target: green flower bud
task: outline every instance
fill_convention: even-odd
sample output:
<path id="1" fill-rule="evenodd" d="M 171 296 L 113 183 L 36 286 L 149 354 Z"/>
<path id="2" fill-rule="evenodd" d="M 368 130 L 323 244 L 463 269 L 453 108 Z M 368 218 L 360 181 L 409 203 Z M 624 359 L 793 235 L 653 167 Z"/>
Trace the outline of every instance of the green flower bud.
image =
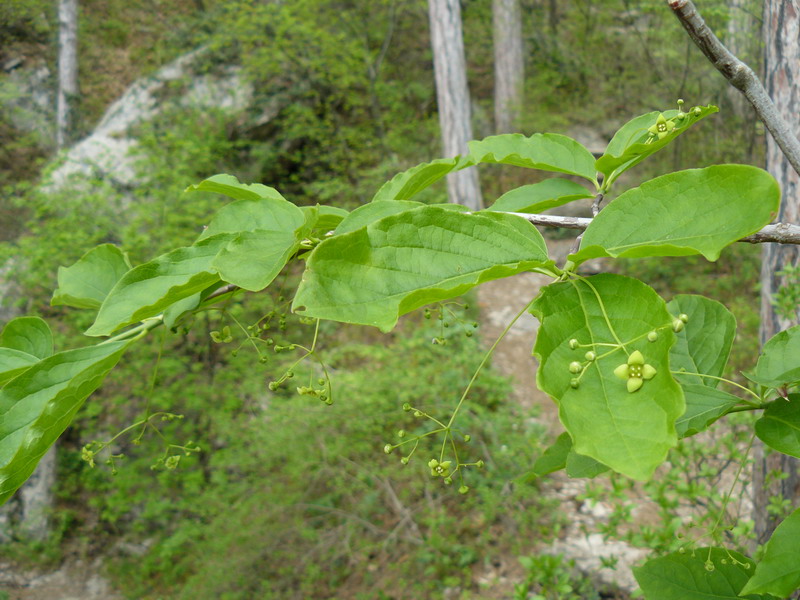
<path id="1" fill-rule="evenodd" d="M 678 319 L 673 320 L 672 327 L 673 331 L 677 333 L 683 330 L 684 328 L 684 322 L 678 318 Z"/>
<path id="2" fill-rule="evenodd" d="M 465 443 L 469 443 L 471 441 L 471 437 L 469 434 L 465 434 L 464 437 L 464 441 Z"/>
<path id="3" fill-rule="evenodd" d="M 579 343 L 577 339 L 574 338 L 569 340 L 569 347 L 572 349 L 576 349 L 579 347 Z"/>
<path id="4" fill-rule="evenodd" d="M 402 406 L 403 411 L 408 412 L 410 412 L 412 409 L 410 403 L 405 402 Z"/>
<path id="5" fill-rule="evenodd" d="M 452 484 L 452 478 L 448 476 L 444 478 L 444 482 L 447 486 L 448 485 Z"/>
<path id="6" fill-rule="evenodd" d="M 406 433 L 405 430 L 402 429 L 397 432 L 397 436 L 400 438 L 401 438 L 405 437 Z"/>
<path id="7" fill-rule="evenodd" d="M 686 323 L 688 323 L 689 319 L 688 315 L 686 315 L 685 313 L 681 313 L 678 318 L 683 322 Z"/>
<path id="8" fill-rule="evenodd" d="M 389 454 L 391 453 L 393 449 L 392 445 L 387 443 L 384 447 L 383 450 L 385 454 Z"/>
<path id="9" fill-rule="evenodd" d="M 458 489 L 459 493 L 463 495 L 464 494 L 468 493 L 469 489 L 469 487 L 465 485 L 463 485 Z"/>
<path id="10" fill-rule="evenodd" d="M 595 352 L 593 351 L 589 351 L 585 353 L 585 359 L 590 362 L 594 361 L 595 360 L 597 356 Z"/>
<path id="11" fill-rule="evenodd" d="M 571 388 L 576 389 L 579 387 L 579 381 L 577 378 L 573 378 L 572 380 L 571 378 L 570 384 Z"/>
<path id="12" fill-rule="evenodd" d="M 400 461 L 402 465 L 407 465 L 409 461 L 409 457 L 404 457 L 406 456 L 402 457 Z"/>
<path id="13" fill-rule="evenodd" d="M 484 461 L 482 460 L 478 460 L 475 465 L 476 467 L 480 469 L 484 467 L 485 465 Z"/>
<path id="14" fill-rule="evenodd" d="M 658 333 L 655 331 L 650 331 L 647 336 L 648 341 L 651 342 L 655 342 L 658 338 Z"/>
<path id="15" fill-rule="evenodd" d="M 570 363 L 569 367 L 569 371 L 574 374 L 580 373 L 582 369 L 582 367 L 580 363 L 576 361 L 574 361 Z"/>

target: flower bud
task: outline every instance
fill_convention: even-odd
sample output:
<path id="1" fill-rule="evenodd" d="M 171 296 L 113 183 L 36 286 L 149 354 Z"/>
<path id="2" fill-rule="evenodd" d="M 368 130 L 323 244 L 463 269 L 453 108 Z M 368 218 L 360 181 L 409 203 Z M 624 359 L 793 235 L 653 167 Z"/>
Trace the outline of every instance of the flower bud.
<path id="1" fill-rule="evenodd" d="M 595 360 L 597 356 L 595 352 L 593 351 L 589 351 L 585 353 L 585 359 L 590 362 L 594 361 Z"/>
<path id="2" fill-rule="evenodd" d="M 579 372 L 583 369 L 580 363 L 576 361 L 574 361 L 570 363 L 569 367 L 569 371 L 574 374 L 581 373 Z"/>
<path id="3" fill-rule="evenodd" d="M 648 341 L 651 342 L 655 342 L 658 338 L 658 333 L 655 331 L 650 331 L 647 336 Z"/>
<path id="4" fill-rule="evenodd" d="M 387 443 L 384 447 L 383 450 L 385 454 L 390 454 L 392 451 L 393 450 L 392 445 Z"/>
<path id="5" fill-rule="evenodd" d="M 572 349 L 577 349 L 579 345 L 579 343 L 577 339 L 573 338 L 569 340 L 569 347 Z"/>

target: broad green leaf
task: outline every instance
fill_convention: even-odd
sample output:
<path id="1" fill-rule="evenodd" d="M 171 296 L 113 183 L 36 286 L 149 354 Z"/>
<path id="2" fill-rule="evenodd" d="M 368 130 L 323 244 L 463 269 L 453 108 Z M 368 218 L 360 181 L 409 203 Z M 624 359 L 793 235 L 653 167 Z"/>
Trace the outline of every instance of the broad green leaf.
<path id="1" fill-rule="evenodd" d="M 259 291 L 267 287 L 280 272 L 299 247 L 299 241 L 294 231 L 258 231 L 240 233 L 223 248 L 212 262 L 212 267 L 218 271 L 222 280 L 250 291 Z"/>
<path id="2" fill-rule="evenodd" d="M 283 199 L 263 198 L 252 200 L 241 200 L 225 205 L 217 212 L 208 226 L 198 239 L 202 240 L 222 233 L 237 234 L 241 232 L 261 230 L 270 231 L 294 231 L 306 226 L 306 216 L 302 210 L 293 204 Z"/>
<path id="3" fill-rule="evenodd" d="M 441 179 L 451 172 L 473 164 L 458 157 L 438 160 L 420 164 L 396 175 L 381 187 L 373 198 L 372 202 L 387 200 L 407 200 Z"/>
<path id="4" fill-rule="evenodd" d="M 532 478 L 541 477 L 566 468 L 567 459 L 572 447 L 572 441 L 568 432 L 563 432 L 558 437 L 553 444 L 549 446 L 535 462 L 531 474 Z"/>
<path id="5" fill-rule="evenodd" d="M 765 343 L 754 370 L 746 374 L 752 381 L 768 387 L 777 388 L 789 384 L 800 382 L 800 363 L 797 359 L 800 354 L 800 326 L 794 326 L 777 334 Z"/>
<path id="6" fill-rule="evenodd" d="M 579 454 L 572 449 L 567 456 L 565 468 L 567 475 L 571 478 L 593 478 L 600 474 L 610 471 L 609 467 L 590 457 Z"/>
<path id="7" fill-rule="evenodd" d="M 608 145 L 604 154 L 596 162 L 596 169 L 608 177 L 614 174 L 614 178 L 664 147 L 688 129 L 698 121 L 718 111 L 716 106 L 711 105 L 687 111 L 682 118 L 678 119 L 679 110 L 669 110 L 662 113 L 655 111 L 635 118 L 624 125 L 614 136 Z M 674 128 L 663 138 L 659 139 L 648 132 L 648 128 L 655 125 L 660 114 L 675 124 Z"/>
<path id="8" fill-rule="evenodd" d="M 120 328 L 161 314 L 168 306 L 202 291 L 220 279 L 212 264 L 218 252 L 231 239 L 231 235 L 218 235 L 198 242 L 192 246 L 177 249 L 136 267 L 123 276 L 110 292 L 101 307 L 94 323 L 85 334 L 95 336 L 109 335 Z"/>
<path id="9" fill-rule="evenodd" d="M 558 403 L 560 420 L 571 435 L 576 453 L 593 458 L 619 472 L 635 479 L 646 480 L 665 459 L 668 451 L 678 443 L 674 422 L 685 410 L 683 391 L 670 374 L 669 351 L 676 338 L 670 327 L 672 319 L 663 300 L 649 287 L 637 280 L 617 275 L 605 274 L 549 285 L 533 303 L 531 311 L 542 322 L 533 352 L 540 362 L 536 383 Z M 645 363 L 655 368 L 655 376 L 633 393 L 627 391 L 627 381 L 619 379 L 613 372 L 635 351 L 643 353 Z M 586 367 L 575 389 L 570 381 L 579 376 L 569 371 L 572 361 Z M 647 333 L 659 329 L 658 337 L 654 343 L 647 340 Z M 589 349 L 596 353 L 597 359 L 590 362 L 584 356 Z M 620 348 L 591 344 L 614 344 L 625 343 L 626 352 Z M 573 349 L 569 343 L 576 339 L 581 346 Z"/>
<path id="10" fill-rule="evenodd" d="M 369 224 L 391 215 L 400 213 L 424 206 L 421 202 L 402 200 L 386 200 L 378 202 L 372 202 L 359 207 L 353 210 L 337 227 L 335 231 L 337 235 L 354 231 Z"/>
<path id="11" fill-rule="evenodd" d="M 108 293 L 116 283 L 127 271 L 131 269 L 131 265 L 126 254 L 116 246 L 112 244 L 104 244 L 91 249 L 70 267 L 58 267 L 58 286 L 51 301 L 51 306 L 61 305 L 82 308 L 96 309 L 100 307 Z"/>
<path id="12" fill-rule="evenodd" d="M 745 165 L 719 165 L 701 169 L 685 170 L 658 177 L 623 193 L 597 215 L 583 234 L 579 252 L 569 257 L 577 263 L 600 256 L 629 257 L 703 255 L 709 260 L 716 260 L 724 247 L 757 231 L 771 220 L 779 205 L 780 189 L 774 178 L 764 170 Z"/>
<path id="13" fill-rule="evenodd" d="M 689 318 L 683 330 L 677 334 L 677 340 L 670 353 L 670 360 L 674 372 L 683 369 L 690 373 L 700 373 L 718 378 L 722 375 L 730 353 L 736 330 L 736 320 L 732 313 L 721 303 L 698 295 L 677 295 L 667 305 L 668 310 L 675 316 L 686 314 Z M 679 374 L 678 381 L 703 385 L 715 388 L 720 380 Z"/>
<path id="14" fill-rule="evenodd" d="M 748 579 L 753 572 L 753 561 L 737 552 L 720 548 L 703 547 L 674 553 L 647 561 L 643 566 L 633 568 L 633 573 L 647 600 L 738 600 Z M 753 600 L 767 597 L 749 595 L 744 597 Z"/>
<path id="15" fill-rule="evenodd" d="M 54 347 L 52 333 L 46 322 L 42 318 L 31 316 L 14 318 L 7 323 L 0 334 L 0 347 L 9 348 L 17 350 L 40 359 L 45 358 L 53 354 Z"/>
<path id="16" fill-rule="evenodd" d="M 265 198 L 279 200 L 285 200 L 282 195 L 273 188 L 259 184 L 243 184 L 239 182 L 237 178 L 230 175 L 222 174 L 218 174 L 207 179 L 198 184 L 188 186 L 186 191 L 204 191 L 222 194 L 236 200 L 255 200 Z"/>
<path id="17" fill-rule="evenodd" d="M 300 207 L 306 216 L 306 223 L 310 230 L 318 230 L 324 232 L 335 230 L 342 220 L 348 216 L 348 211 L 344 209 L 332 206 L 322 205 L 318 205 L 311 207 Z M 310 217 L 313 212 L 313 218 Z"/>
<path id="18" fill-rule="evenodd" d="M 740 593 L 744 594 L 770 594 L 783 598 L 788 597 L 800 587 L 800 520 L 800 509 L 797 509 L 776 528 L 765 547 L 763 557 L 756 566 L 755 572 Z"/>
<path id="19" fill-rule="evenodd" d="M 384 218 L 358 230 L 329 238 L 317 246 L 310 256 L 292 310 L 307 316 L 375 326 L 387 332 L 393 327 L 400 316 L 427 304 L 461 295 L 479 283 L 519 273 L 548 263 L 545 244 L 535 227 L 518 217 L 499 213 L 468 214 L 438 207 L 426 206 Z"/>
<path id="20" fill-rule="evenodd" d="M 129 342 L 107 342 L 94 346 L 60 352 L 40 361 L 0 389 L 0 503 L 5 502 L 32 473 L 40 459 L 69 424 L 87 396 L 99 387 L 108 371 L 116 364 Z"/>
<path id="21" fill-rule="evenodd" d="M 486 210 L 495 211 L 530 213 L 537 213 L 580 199 L 589 198 L 593 196 L 584 186 L 568 180 L 556 178 L 551 178 L 538 183 L 524 186 L 511 190 L 503 195 L 491 206 Z"/>
<path id="22" fill-rule="evenodd" d="M 760 419 L 755 422 L 755 434 L 769 447 L 785 454 L 800 458 L 800 394 L 790 394 L 787 399 L 779 398 L 768 406 Z"/>
<path id="23" fill-rule="evenodd" d="M 0 387 L 21 373 L 40 360 L 39 358 L 16 349 L 0 347 Z"/>
<path id="24" fill-rule="evenodd" d="M 678 418 L 675 424 L 679 438 L 689 437 L 707 429 L 711 424 L 724 415 L 732 408 L 741 403 L 740 399 L 734 395 L 705 385 L 695 384 L 682 384 L 686 405 L 686 410 L 682 416 Z"/>
<path id="25" fill-rule="evenodd" d="M 587 149 L 575 140 L 563 135 L 548 133 L 544 134 L 538 133 L 529 137 L 516 133 L 488 137 L 482 140 L 469 142 L 469 159 L 473 164 L 486 163 L 498 163 L 576 175 L 595 183 L 596 179 L 595 159 Z"/>

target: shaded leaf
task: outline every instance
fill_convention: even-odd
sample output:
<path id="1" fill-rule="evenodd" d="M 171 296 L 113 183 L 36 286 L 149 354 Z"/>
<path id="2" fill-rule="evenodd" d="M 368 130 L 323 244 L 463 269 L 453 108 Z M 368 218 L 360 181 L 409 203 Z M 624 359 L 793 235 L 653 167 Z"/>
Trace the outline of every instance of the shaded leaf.
<path id="1" fill-rule="evenodd" d="M 756 566 L 755 572 L 740 593 L 744 594 L 770 594 L 783 598 L 788 597 L 800 587 L 800 528 L 800 509 L 797 509 L 782 522 L 777 527 L 765 547 L 763 557 Z"/>
<path id="2" fill-rule="evenodd" d="M 611 468 L 590 457 L 579 454 L 572 449 L 567 455 L 566 464 L 566 473 L 571 478 L 593 478 L 601 474 L 609 471 Z"/>
<path id="3" fill-rule="evenodd" d="M 557 438 L 554 443 L 549 446 L 535 462 L 531 474 L 533 478 L 543 476 L 566 468 L 566 461 L 572 447 L 572 441 L 568 432 L 563 432 Z"/>
<path id="4" fill-rule="evenodd" d="M 116 364 L 129 342 L 102 343 L 95 346 L 60 352 L 42 360 L 8 383 L 0 391 L 0 503 L 5 502 L 13 493 L 32 473 L 40 459 L 69 424 L 87 396 L 99 387 L 108 371 Z"/>
<path id="5" fill-rule="evenodd" d="M 540 362 L 537 372 L 537 385 L 557 401 L 561 421 L 571 436 L 577 453 L 593 458 L 619 472 L 635 479 L 646 480 L 676 444 L 675 420 L 685 412 L 683 391 L 670 374 L 669 350 L 676 339 L 670 327 L 671 319 L 664 302 L 653 290 L 638 280 L 607 273 L 589 278 L 547 285 L 530 310 L 542 322 L 533 352 Z M 626 383 L 614 374 L 615 369 L 626 362 L 629 355 L 623 350 L 589 344 L 616 344 L 617 338 L 626 345 L 628 353 L 641 352 L 646 363 L 655 368 L 657 374 L 632 393 L 627 391 Z M 568 369 L 573 361 L 587 366 L 575 388 L 570 383 L 577 376 Z M 647 341 L 647 333 L 655 329 L 661 329 L 658 339 L 652 343 Z M 595 350 L 598 358 L 590 363 L 583 358 L 587 350 Z M 576 339 L 583 347 L 571 348 L 570 339 Z"/>
<path id="6" fill-rule="evenodd" d="M 378 202 L 372 202 L 354 209 L 336 228 L 336 234 L 341 234 L 351 232 L 383 218 L 394 214 L 398 214 L 425 205 L 419 202 L 403 200 L 385 200 Z"/>
<path id="7" fill-rule="evenodd" d="M 218 271 L 221 278 L 225 281 L 250 291 L 260 291 L 269 285 L 299 248 L 299 241 L 294 231 L 258 231 L 240 233 L 223 248 L 212 262 L 212 267 Z"/>
<path id="8" fill-rule="evenodd" d="M 0 386 L 2 386 L 7 382 L 26 370 L 31 366 L 39 361 L 39 358 L 15 349 L 0 347 Z"/>
<path id="9" fill-rule="evenodd" d="M 52 334 L 48 325 L 43 319 L 33 316 L 12 318 L 5 326 L 0 334 L 0 347 L 10 348 L 33 356 L 40 360 L 53 354 L 54 346 Z"/>
<path id="10" fill-rule="evenodd" d="M 724 247 L 757 231 L 770 221 L 779 204 L 780 192 L 778 184 L 770 174 L 758 168 L 744 165 L 718 165 L 706 168 L 680 171 L 653 179 L 623 193 L 595 217 L 583 235 L 579 252 L 570 257 L 575 263 L 600 256 L 627 257 L 703 255 L 709 260 L 716 260 Z"/>
<path id="11" fill-rule="evenodd" d="M 530 213 L 537 213 L 580 199 L 591 198 L 592 194 L 584 186 L 568 180 L 556 178 L 551 178 L 538 183 L 524 186 L 511 190 L 500 197 L 487 210 L 496 211 Z"/>
<path id="12" fill-rule="evenodd" d="M 161 314 L 168 306 L 202 291 L 219 280 L 219 276 L 211 265 L 218 251 L 230 240 L 231 235 L 219 235 L 200 241 L 192 246 L 174 250 L 130 270 L 112 289 L 100 309 L 93 325 L 87 330 L 86 335 L 95 336 L 109 335 L 120 328 Z"/>
<path id="13" fill-rule="evenodd" d="M 117 247 L 111 244 L 103 244 L 89 251 L 70 267 L 58 267 L 58 286 L 51 300 L 51 306 L 62 305 L 78 308 L 96 309 L 100 307 L 108 293 L 122 276 L 131 268 L 127 255 Z"/>
<path id="14" fill-rule="evenodd" d="M 282 195 L 273 188 L 260 184 L 246 184 L 240 183 L 236 177 L 225 174 L 218 174 L 207 179 L 198 184 L 188 186 L 186 191 L 204 191 L 222 194 L 236 200 L 254 200 L 265 198 L 280 200 L 285 200 Z"/>
<path id="15" fill-rule="evenodd" d="M 800 394 L 790 394 L 787 399 L 779 398 L 770 404 L 765 410 L 761 418 L 756 421 L 755 426 L 756 435 L 769 447 L 785 454 L 800 458 Z"/>
<path id="16" fill-rule="evenodd" d="M 800 326 L 795 326 L 778 333 L 765 343 L 754 370 L 746 374 L 748 378 L 755 382 L 768 387 L 777 388 L 789 384 L 800 382 L 800 364 L 797 359 L 800 354 Z"/>
<path id="17" fill-rule="evenodd" d="M 736 320 L 732 313 L 721 303 L 698 295 L 677 295 L 667 305 L 668 310 L 675 316 L 686 314 L 689 318 L 683 330 L 677 334 L 677 340 L 670 352 L 670 359 L 673 371 L 683 369 L 691 373 L 700 373 L 721 378 L 731 350 L 736 330 Z M 720 380 L 687 375 L 676 375 L 677 379 L 682 382 L 704 385 L 713 388 L 718 386 Z"/>
<path id="18" fill-rule="evenodd" d="M 680 438 L 689 437 L 707 429 L 711 424 L 724 415 L 732 408 L 741 403 L 740 399 L 734 395 L 705 385 L 695 384 L 682 384 L 686 405 L 686 410 L 682 416 L 676 420 L 675 424 L 677 433 Z"/>
<path id="19" fill-rule="evenodd" d="M 349 214 L 347 210 L 333 206 L 323 205 L 318 205 L 311 207 L 300 207 L 306 216 L 306 224 L 309 229 L 324 232 L 335 230 L 340 223 Z"/>
<path id="20" fill-rule="evenodd" d="M 466 214 L 438 207 L 427 206 L 387 217 L 360 229 L 325 240 L 311 253 L 293 305 L 293 310 L 308 316 L 345 322 L 372 325 L 388 331 L 395 325 L 399 317 L 426 304 L 461 295 L 479 283 L 508 276 L 548 263 L 543 239 L 534 227 L 519 217 L 497 213 Z"/>
<path id="21" fill-rule="evenodd" d="M 596 170 L 594 157 L 586 148 L 573 139 L 563 135 L 548 133 L 537 133 L 529 137 L 516 133 L 491 136 L 482 140 L 469 142 L 469 159 L 472 164 L 487 163 L 498 163 L 576 175 L 595 183 Z"/>
<path id="22" fill-rule="evenodd" d="M 711 105 L 699 108 L 699 115 L 691 110 L 685 114 L 683 118 L 676 120 L 679 110 L 656 111 L 634 118 L 617 131 L 608 145 L 603 155 L 596 162 L 596 169 L 608 177 L 614 173 L 614 178 L 664 147 L 698 121 L 718 111 L 716 106 Z M 660 140 L 649 135 L 648 128 L 654 125 L 661 114 L 667 119 L 675 123 L 674 129 Z"/>
<path id="23" fill-rule="evenodd" d="M 633 573 L 643 592 L 646 600 L 737 600 L 753 570 L 753 561 L 739 553 L 721 548 L 706 548 L 675 552 L 665 556 L 649 560 L 643 566 L 633 568 Z M 753 600 L 763 597 L 750 595 L 745 597 Z"/>

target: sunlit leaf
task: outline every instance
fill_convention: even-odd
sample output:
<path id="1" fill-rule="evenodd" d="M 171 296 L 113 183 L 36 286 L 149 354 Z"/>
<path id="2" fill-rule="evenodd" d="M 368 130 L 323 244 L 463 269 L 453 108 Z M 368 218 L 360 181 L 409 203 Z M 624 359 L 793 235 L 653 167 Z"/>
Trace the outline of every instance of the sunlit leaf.
<path id="1" fill-rule="evenodd" d="M 653 179 L 623 193 L 596 216 L 583 234 L 579 252 L 569 257 L 576 262 L 602 256 L 623 257 L 678 256 L 701 254 L 709 260 L 716 260 L 723 248 L 740 239 L 757 231 L 771 221 L 779 206 L 780 188 L 774 178 L 764 170 L 745 165 L 720 165 L 701 169 L 679 171 Z"/>
<path id="2" fill-rule="evenodd" d="M 280 200 L 285 200 L 282 195 L 273 188 L 260 184 L 241 184 L 236 177 L 225 174 L 218 174 L 207 179 L 198 184 L 188 186 L 186 191 L 204 191 L 222 194 L 236 200 L 255 200 L 265 198 Z"/>
<path id="3" fill-rule="evenodd" d="M 519 217 L 497 213 L 466 214 L 438 207 L 427 206 L 387 217 L 360 229 L 325 240 L 311 254 L 293 305 L 293 310 L 307 316 L 376 326 L 387 332 L 395 325 L 399 317 L 426 304 L 461 295 L 479 283 L 515 274 L 547 263 L 546 247 L 541 236 L 534 227 Z"/>
<path id="4" fill-rule="evenodd" d="M 537 371 L 537 385 L 558 403 L 560 420 L 572 437 L 576 452 L 594 459 L 629 477 L 647 480 L 677 442 L 674 422 L 685 410 L 683 391 L 670 374 L 669 350 L 676 338 L 670 327 L 671 319 L 664 302 L 653 290 L 638 280 L 616 275 L 606 274 L 589 278 L 553 284 L 545 288 L 532 306 L 531 312 L 542 321 L 533 351 L 541 363 Z M 655 375 L 632 394 L 627 390 L 627 382 L 614 374 L 635 350 L 642 353 L 645 363 L 655 368 Z M 579 376 L 569 370 L 574 361 L 586 367 L 574 388 L 572 381 Z M 647 341 L 647 334 L 655 329 L 660 331 L 655 343 Z M 597 359 L 590 362 L 584 357 L 587 351 L 595 351 Z M 620 343 L 625 343 L 625 349 L 599 345 Z M 580 347 L 572 348 L 570 342 L 576 339 Z"/>
<path id="5" fill-rule="evenodd" d="M 88 395 L 99 387 L 108 371 L 114 367 L 127 346 L 129 342 L 111 342 L 94 346 L 61 352 L 40 361 L 0 389 L 0 503 L 5 502 L 22 483 L 30 476 L 39 460 L 71 422 L 76 412 Z"/>
<path id="6" fill-rule="evenodd" d="M 336 228 L 336 234 L 341 234 L 351 232 L 390 215 L 397 214 L 425 205 L 415 201 L 399 200 L 386 200 L 378 202 L 372 202 L 354 209 Z"/>
<path id="7" fill-rule="evenodd" d="M 51 300 L 51 305 L 63 305 L 78 308 L 84 308 L 95 309 L 99 308 L 109 292 L 117 282 L 131 267 L 127 255 L 117 247 L 111 244 L 103 244 L 89 251 L 70 267 L 58 267 L 58 286 Z"/>
<path id="8" fill-rule="evenodd" d="M 757 565 L 753 576 L 744 587 L 741 594 L 771 594 L 784 599 L 800 588 L 800 530 L 800 509 L 798 509 L 780 523 L 765 546 L 763 557 Z"/>
<path id="9" fill-rule="evenodd" d="M 53 354 L 54 346 L 51 330 L 45 321 L 38 317 L 26 316 L 12 319 L 5 326 L 0 334 L 0 347 L 9 348 L 17 350 L 40 359 L 45 358 Z"/>
<path id="10" fill-rule="evenodd" d="M 550 178 L 539 183 L 527 185 L 511 190 L 503 195 L 492 205 L 486 210 L 508 212 L 537 213 L 580 199 L 589 198 L 593 196 L 584 186 L 568 180 L 556 178 Z"/>
<path id="11" fill-rule="evenodd" d="M 398 174 L 380 188 L 373 198 L 372 202 L 387 200 L 409 200 L 416 194 L 443 178 L 449 173 L 472 164 L 458 157 L 453 158 L 439 159 L 418 165 Z"/>
<path id="12" fill-rule="evenodd" d="M 259 230 L 239 233 L 223 248 L 212 262 L 213 268 L 217 270 L 222 280 L 250 291 L 259 291 L 267 287 L 280 272 L 299 247 L 297 236 L 294 231 L 268 231 Z"/>
<path id="13" fill-rule="evenodd" d="M 800 382 L 800 363 L 797 359 L 800 354 L 800 326 L 794 326 L 777 334 L 765 343 L 758 361 L 754 370 L 746 374 L 751 380 L 764 386 L 776 388 L 789 384 Z"/>

